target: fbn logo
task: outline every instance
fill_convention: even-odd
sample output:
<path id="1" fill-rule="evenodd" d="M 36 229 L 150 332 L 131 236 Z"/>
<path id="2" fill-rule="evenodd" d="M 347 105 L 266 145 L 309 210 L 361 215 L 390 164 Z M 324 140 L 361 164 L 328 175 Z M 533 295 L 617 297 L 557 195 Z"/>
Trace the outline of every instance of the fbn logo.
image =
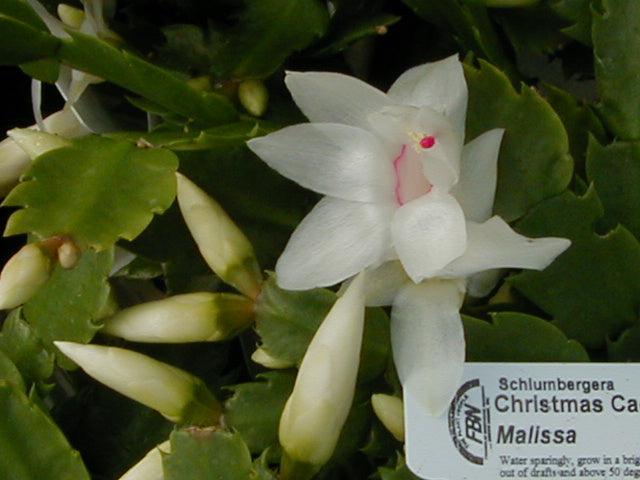
<path id="1" fill-rule="evenodd" d="M 462 385 L 456 394 L 450 405 L 448 414 L 449 430 L 452 441 L 459 452 L 469 461 L 475 464 L 482 465 L 487 457 L 491 441 L 489 410 L 489 400 L 485 397 L 484 390 L 478 379 L 473 379 Z"/>

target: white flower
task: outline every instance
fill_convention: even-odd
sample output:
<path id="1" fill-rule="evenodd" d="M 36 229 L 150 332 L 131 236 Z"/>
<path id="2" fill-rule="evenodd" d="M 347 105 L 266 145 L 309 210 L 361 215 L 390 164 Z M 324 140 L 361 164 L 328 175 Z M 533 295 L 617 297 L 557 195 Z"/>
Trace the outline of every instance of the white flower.
<path id="1" fill-rule="evenodd" d="M 499 216 L 491 217 L 497 178 L 497 161 L 503 129 L 490 130 L 464 145 L 467 88 L 461 64 L 454 55 L 442 61 L 415 67 L 401 75 L 386 94 L 352 77 L 332 72 L 288 73 L 285 81 L 296 103 L 312 123 L 296 125 L 248 142 L 249 147 L 274 169 L 302 185 L 326 195 L 295 230 L 275 268 L 281 288 L 300 290 L 336 284 L 367 268 L 371 273 L 368 289 L 368 304 L 392 305 L 392 339 L 395 361 L 402 384 L 420 391 L 427 411 L 436 415 L 445 408 L 459 381 L 464 357 L 464 341 L 459 312 L 467 282 L 479 293 L 495 279 L 493 268 L 543 268 L 570 245 L 569 240 L 556 238 L 529 239 L 516 233 Z"/>
<path id="2" fill-rule="evenodd" d="M 317 470 L 331 457 L 352 404 L 357 376 L 364 323 L 364 279 L 362 273 L 352 283 L 342 297 L 338 299 L 319 327 L 308 347 L 299 369 L 293 391 L 286 403 L 280 420 L 279 431 L 280 442 L 286 454 L 283 464 L 283 478 L 289 478 L 287 471 L 293 463 L 308 465 Z"/>

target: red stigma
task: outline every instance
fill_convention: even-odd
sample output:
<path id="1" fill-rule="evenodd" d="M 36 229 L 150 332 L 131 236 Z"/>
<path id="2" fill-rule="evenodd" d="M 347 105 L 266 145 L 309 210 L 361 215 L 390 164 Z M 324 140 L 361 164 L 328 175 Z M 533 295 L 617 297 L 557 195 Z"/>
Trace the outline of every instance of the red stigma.
<path id="1" fill-rule="evenodd" d="M 431 136 L 426 136 L 420 140 L 420 146 L 425 149 L 429 149 L 435 145 L 436 141 L 435 137 Z"/>

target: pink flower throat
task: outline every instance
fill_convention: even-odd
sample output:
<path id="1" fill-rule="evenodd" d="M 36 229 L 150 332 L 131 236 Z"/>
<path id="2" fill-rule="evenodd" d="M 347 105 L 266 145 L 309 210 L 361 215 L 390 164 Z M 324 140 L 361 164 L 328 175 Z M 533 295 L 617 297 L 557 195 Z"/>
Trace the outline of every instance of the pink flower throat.
<path id="1" fill-rule="evenodd" d="M 403 145 L 399 156 L 395 159 L 393 163 L 396 176 L 396 184 L 395 191 L 397 203 L 401 206 L 410 201 L 429 193 L 433 185 L 427 179 L 424 174 L 423 167 L 419 157 L 419 154 L 412 149 L 408 149 L 406 144 Z M 435 145 L 436 141 L 435 137 L 431 136 L 425 136 L 419 142 L 420 147 L 424 149 L 430 149 Z"/>

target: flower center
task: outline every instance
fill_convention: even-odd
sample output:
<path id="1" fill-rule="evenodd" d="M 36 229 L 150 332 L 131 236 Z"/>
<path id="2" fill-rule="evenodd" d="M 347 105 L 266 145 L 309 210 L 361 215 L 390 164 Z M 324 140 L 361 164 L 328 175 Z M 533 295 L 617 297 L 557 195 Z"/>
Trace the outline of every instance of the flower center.
<path id="1" fill-rule="evenodd" d="M 410 201 L 420 197 L 430 192 L 432 188 L 432 184 L 427 179 L 424 174 L 423 167 L 418 154 L 414 149 L 409 148 L 404 144 L 399 155 L 393 162 L 394 168 L 396 175 L 396 184 L 395 191 L 397 202 L 401 206 Z M 424 142 L 433 146 L 430 141 L 436 142 L 432 137 L 425 137 L 421 140 L 429 138 L 433 139 Z M 422 146 L 422 140 L 419 144 Z"/>

